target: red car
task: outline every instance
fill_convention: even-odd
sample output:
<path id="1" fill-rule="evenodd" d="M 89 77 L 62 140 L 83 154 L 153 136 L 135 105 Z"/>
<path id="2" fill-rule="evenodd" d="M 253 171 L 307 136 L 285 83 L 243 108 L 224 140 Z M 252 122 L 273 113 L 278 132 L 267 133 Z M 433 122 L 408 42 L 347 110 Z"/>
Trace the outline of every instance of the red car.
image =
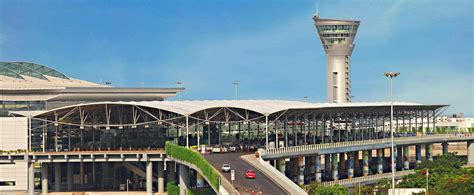
<path id="1" fill-rule="evenodd" d="M 255 179 L 256 175 L 255 171 L 251 169 L 248 169 L 245 173 L 245 178 L 248 179 Z"/>

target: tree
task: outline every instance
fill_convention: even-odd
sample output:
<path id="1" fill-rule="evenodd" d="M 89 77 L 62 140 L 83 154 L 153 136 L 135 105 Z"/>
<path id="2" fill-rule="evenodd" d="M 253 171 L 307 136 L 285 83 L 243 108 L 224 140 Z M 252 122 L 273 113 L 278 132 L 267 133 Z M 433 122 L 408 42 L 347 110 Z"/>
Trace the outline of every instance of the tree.
<path id="1" fill-rule="evenodd" d="M 474 191 L 474 168 L 461 168 L 466 163 L 461 158 L 452 153 L 450 153 L 445 155 L 439 156 L 433 161 L 425 161 L 420 164 L 418 168 L 415 169 L 415 174 L 404 176 L 398 186 L 402 188 L 426 188 L 426 172 L 429 171 L 429 186 L 431 194 L 469 194 Z"/>
<path id="2" fill-rule="evenodd" d="M 348 188 L 339 185 L 331 186 L 325 186 L 323 185 L 319 182 L 313 182 L 309 184 L 301 187 L 311 195 L 345 195 L 349 194 L 348 189 Z"/>

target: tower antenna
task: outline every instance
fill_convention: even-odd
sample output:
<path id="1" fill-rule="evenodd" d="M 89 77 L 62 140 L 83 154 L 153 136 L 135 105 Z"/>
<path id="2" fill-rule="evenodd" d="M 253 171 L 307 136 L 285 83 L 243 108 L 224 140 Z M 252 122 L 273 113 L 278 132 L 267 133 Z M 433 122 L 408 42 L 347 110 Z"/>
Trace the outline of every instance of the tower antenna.
<path id="1" fill-rule="evenodd" d="M 316 16 L 319 17 L 319 5 L 320 4 L 316 3 Z"/>

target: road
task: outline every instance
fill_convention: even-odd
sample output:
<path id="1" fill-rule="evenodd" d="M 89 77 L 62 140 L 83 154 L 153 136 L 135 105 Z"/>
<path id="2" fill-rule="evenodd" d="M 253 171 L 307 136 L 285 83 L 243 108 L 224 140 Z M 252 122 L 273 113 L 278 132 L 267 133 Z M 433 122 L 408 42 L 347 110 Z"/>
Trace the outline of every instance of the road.
<path id="1" fill-rule="evenodd" d="M 287 193 L 283 190 L 264 175 L 246 162 L 241 159 L 240 160 L 240 156 L 249 153 L 224 153 L 220 154 L 205 155 L 204 157 L 218 170 L 222 170 L 221 169 L 222 164 L 226 163 L 230 164 L 231 168 L 235 170 L 235 180 L 233 184 L 239 192 L 242 195 L 252 194 L 252 190 L 255 190 L 255 192 L 262 192 L 263 195 L 267 194 L 276 195 L 283 195 Z M 256 174 L 256 179 L 246 179 L 244 174 L 247 169 L 251 169 L 255 170 Z M 230 172 L 226 173 L 223 173 L 227 180 L 231 181 Z M 245 190 L 248 189 L 248 191 Z"/>

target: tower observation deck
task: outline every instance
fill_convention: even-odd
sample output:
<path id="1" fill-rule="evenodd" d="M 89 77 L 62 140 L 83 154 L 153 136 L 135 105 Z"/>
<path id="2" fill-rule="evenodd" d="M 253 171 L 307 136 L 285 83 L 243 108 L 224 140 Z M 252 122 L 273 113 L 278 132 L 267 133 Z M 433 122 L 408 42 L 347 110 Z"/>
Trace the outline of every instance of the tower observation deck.
<path id="1" fill-rule="evenodd" d="M 354 47 L 353 43 L 360 21 L 351 20 L 321 19 L 317 13 L 313 17 L 316 27 L 327 56 L 326 74 L 327 90 L 327 101 L 331 103 L 343 103 L 351 101 L 350 90 L 351 92 L 350 75 L 350 58 Z"/>

